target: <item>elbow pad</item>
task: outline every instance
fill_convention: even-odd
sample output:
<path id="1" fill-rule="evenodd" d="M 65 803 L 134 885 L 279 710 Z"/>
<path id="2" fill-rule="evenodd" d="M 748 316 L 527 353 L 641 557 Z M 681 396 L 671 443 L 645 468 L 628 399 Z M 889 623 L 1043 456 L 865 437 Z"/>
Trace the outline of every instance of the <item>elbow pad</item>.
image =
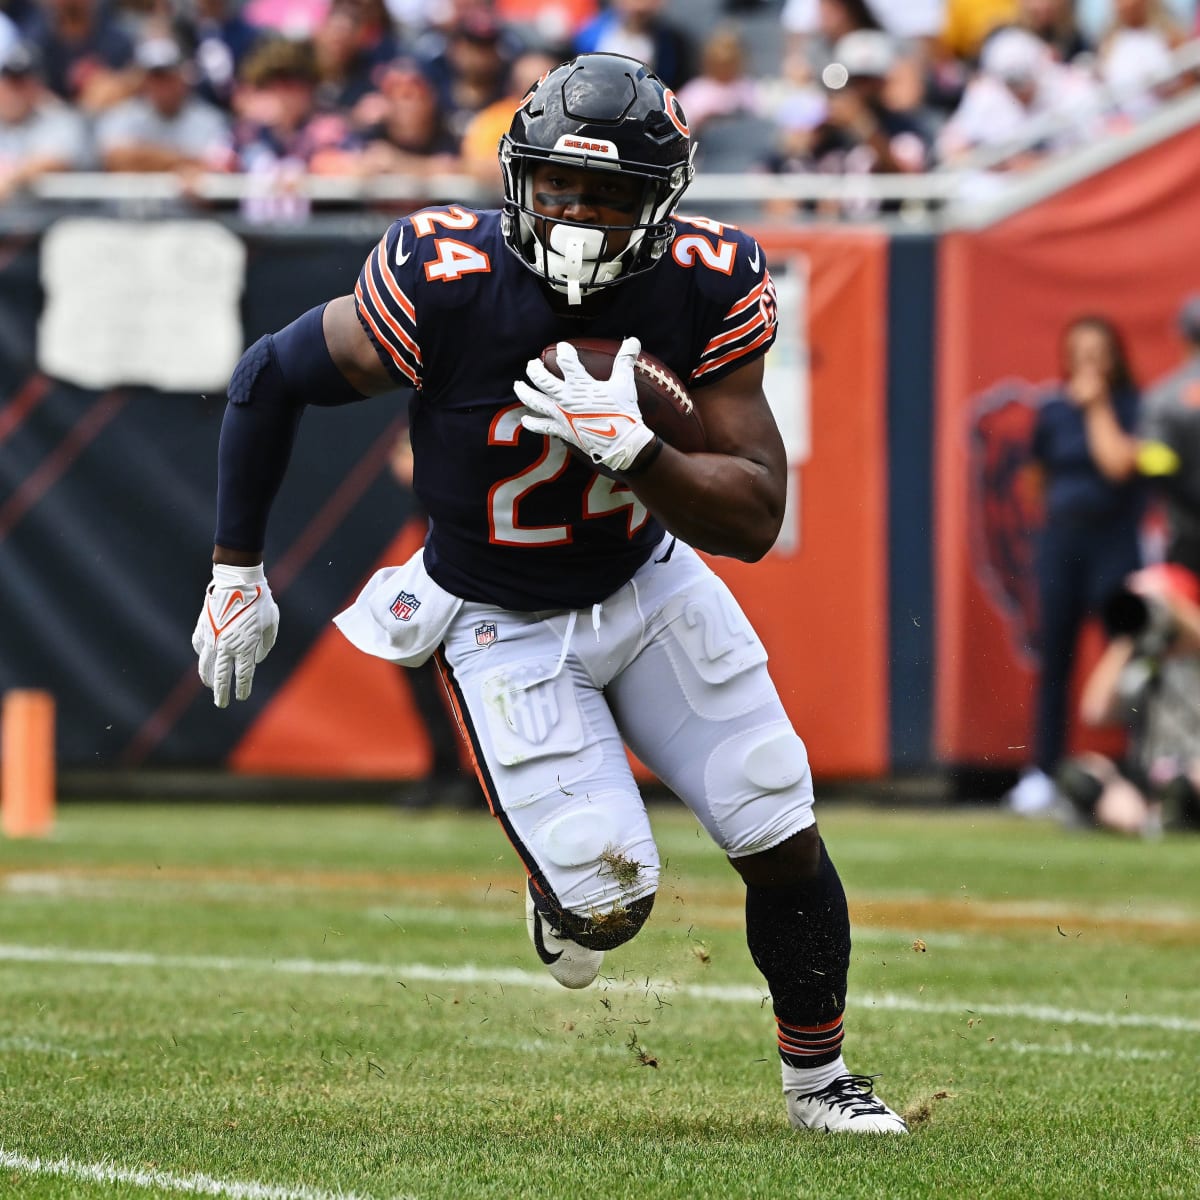
<path id="1" fill-rule="evenodd" d="M 348 382 L 330 355 L 323 331 L 323 313 L 326 305 L 322 304 L 310 310 L 275 334 L 264 335 L 245 352 L 234 369 L 227 391 L 230 402 L 235 405 L 261 404 L 273 407 L 300 409 L 306 405 L 335 406 L 359 401 L 366 398 Z"/>

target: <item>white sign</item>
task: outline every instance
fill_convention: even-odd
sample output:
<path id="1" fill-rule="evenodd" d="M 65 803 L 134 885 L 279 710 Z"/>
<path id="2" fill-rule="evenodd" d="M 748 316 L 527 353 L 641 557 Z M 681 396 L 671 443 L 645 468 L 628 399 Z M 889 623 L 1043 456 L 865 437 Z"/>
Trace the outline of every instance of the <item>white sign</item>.
<path id="1" fill-rule="evenodd" d="M 764 390 L 783 439 L 788 463 L 788 492 L 783 527 L 772 552 L 787 555 L 798 553 L 801 542 L 801 469 L 811 456 L 811 394 L 808 328 L 809 262 L 803 254 L 793 254 L 772 263 L 772 276 L 777 292 L 779 320 L 776 340 L 766 358 L 764 372 Z"/>
<path id="2" fill-rule="evenodd" d="M 242 241 L 219 223 L 206 221 L 139 222 L 89 218 L 60 220 L 44 235 L 41 258 L 41 278 L 47 299 L 38 327 L 37 365 L 44 373 L 82 387 L 100 389 L 123 385 L 145 385 L 169 392 L 222 391 L 244 347 L 240 310 L 246 255 Z"/>

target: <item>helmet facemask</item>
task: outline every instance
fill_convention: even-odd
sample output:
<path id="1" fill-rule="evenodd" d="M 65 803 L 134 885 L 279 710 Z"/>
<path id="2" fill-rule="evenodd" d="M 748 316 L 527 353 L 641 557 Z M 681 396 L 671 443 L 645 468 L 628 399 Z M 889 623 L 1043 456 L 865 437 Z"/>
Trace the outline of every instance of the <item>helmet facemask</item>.
<path id="1" fill-rule="evenodd" d="M 504 190 L 503 232 L 507 244 L 523 263 L 576 306 L 587 296 L 653 267 L 668 249 L 675 234 L 669 217 L 693 177 L 693 147 L 685 119 L 674 95 L 639 61 L 612 54 L 582 55 L 548 73 L 529 90 L 499 146 Z M 546 208 L 565 209 L 582 198 L 557 195 L 552 199 L 534 196 L 534 175 L 539 166 L 551 163 L 590 174 L 588 183 L 605 171 L 641 184 L 633 190 L 627 218 L 608 225 L 547 216 Z M 624 212 L 623 201 L 614 205 L 605 197 L 588 195 L 585 186 L 583 198 L 589 207 Z"/>
<path id="2" fill-rule="evenodd" d="M 505 177 L 505 233 L 515 232 L 509 243 L 518 245 L 521 258 L 555 290 L 565 294 L 572 305 L 580 304 L 584 296 L 603 289 L 654 265 L 668 247 L 675 233 L 668 219 L 691 179 L 691 169 L 676 168 L 660 176 L 641 169 L 629 169 L 586 155 L 551 153 L 517 145 L 502 141 L 501 161 Z M 631 223 L 598 224 L 545 216 L 534 208 L 534 172 L 537 164 L 548 161 L 590 171 L 619 171 L 624 177 L 640 177 L 642 190 L 631 206 L 635 218 Z M 614 251 L 612 244 L 624 240 L 624 245 Z"/>

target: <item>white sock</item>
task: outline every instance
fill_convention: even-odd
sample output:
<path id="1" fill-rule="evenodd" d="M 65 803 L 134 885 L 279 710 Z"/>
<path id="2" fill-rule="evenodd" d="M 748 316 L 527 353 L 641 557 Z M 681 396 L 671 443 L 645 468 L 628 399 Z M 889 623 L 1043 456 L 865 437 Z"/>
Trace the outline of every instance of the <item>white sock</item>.
<path id="1" fill-rule="evenodd" d="M 840 1055 L 833 1062 L 809 1069 L 802 1069 L 781 1062 L 783 1090 L 787 1092 L 795 1091 L 801 1094 L 807 1094 L 821 1090 L 838 1078 L 849 1073 L 842 1057 Z"/>

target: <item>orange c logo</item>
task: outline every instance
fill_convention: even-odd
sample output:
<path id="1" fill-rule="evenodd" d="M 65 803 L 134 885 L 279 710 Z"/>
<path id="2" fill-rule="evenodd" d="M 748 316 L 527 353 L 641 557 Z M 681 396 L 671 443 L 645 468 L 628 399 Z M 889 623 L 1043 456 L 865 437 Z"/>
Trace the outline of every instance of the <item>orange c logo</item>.
<path id="1" fill-rule="evenodd" d="M 673 90 L 669 88 L 664 88 L 664 102 L 666 114 L 676 129 L 685 137 L 690 138 L 690 131 L 682 109 Z"/>

